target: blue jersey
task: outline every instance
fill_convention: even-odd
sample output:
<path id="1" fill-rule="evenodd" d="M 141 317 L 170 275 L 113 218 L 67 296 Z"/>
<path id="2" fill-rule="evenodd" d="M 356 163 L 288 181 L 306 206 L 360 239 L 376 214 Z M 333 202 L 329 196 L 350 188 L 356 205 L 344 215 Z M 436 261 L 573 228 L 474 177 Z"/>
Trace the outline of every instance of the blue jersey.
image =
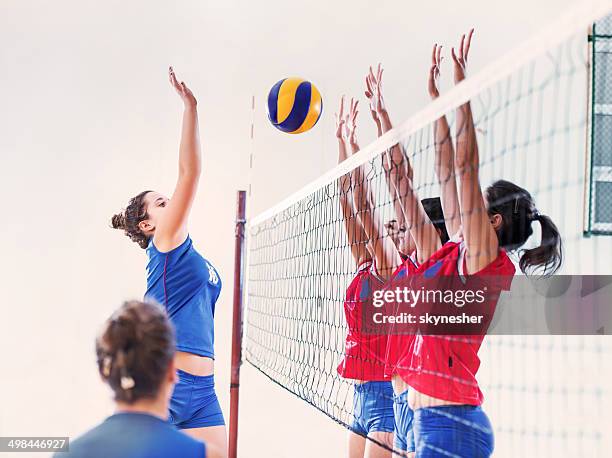
<path id="1" fill-rule="evenodd" d="M 55 458 L 165 458 L 175 456 L 179 456 L 183 458 L 206 458 L 206 449 L 204 444 L 179 431 L 171 424 L 157 417 L 143 413 L 124 412 L 112 415 L 99 425 L 92 429 L 69 444 L 69 452 L 55 453 Z"/>
<path id="2" fill-rule="evenodd" d="M 215 305 L 221 290 L 221 281 L 219 275 L 213 266 L 194 249 L 192 239 L 188 236 L 182 244 L 169 252 L 159 252 L 151 240 L 146 250 L 149 260 L 147 267 L 147 289 L 144 300 L 153 300 L 164 306 L 176 330 L 177 350 L 214 358 L 214 319 Z"/>

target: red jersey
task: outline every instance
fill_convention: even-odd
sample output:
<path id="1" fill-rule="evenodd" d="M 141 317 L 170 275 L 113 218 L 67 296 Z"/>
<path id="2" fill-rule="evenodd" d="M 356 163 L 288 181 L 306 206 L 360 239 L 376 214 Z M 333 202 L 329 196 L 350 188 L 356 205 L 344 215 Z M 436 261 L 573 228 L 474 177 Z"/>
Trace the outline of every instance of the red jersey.
<path id="1" fill-rule="evenodd" d="M 480 335 L 430 335 L 420 332 L 415 335 L 411 345 L 411 351 L 404 353 L 404 358 L 396 363 L 396 371 L 408 385 L 420 392 L 439 399 L 463 404 L 476 405 L 482 404 L 483 396 L 475 376 L 479 368 L 480 362 L 478 352 L 484 338 L 484 333 Z M 414 278 L 417 283 L 419 274 L 426 278 L 441 277 L 440 288 L 445 289 L 453 286 L 448 282 L 460 282 L 464 285 L 468 285 L 472 277 L 485 277 L 488 291 L 486 307 L 490 310 L 489 323 L 502 290 L 509 290 L 516 269 L 504 250 L 500 249 L 498 257 L 479 272 L 465 276 L 465 243 L 448 242 L 415 271 Z"/>
<path id="2" fill-rule="evenodd" d="M 395 334 L 392 326 L 388 336 L 385 360 L 385 376 L 390 377 L 395 376 L 397 363 L 406 357 L 406 353 L 410 351 L 412 342 L 415 336 L 411 334 Z M 418 268 L 418 264 L 416 260 L 416 252 L 413 252 L 412 255 L 406 257 L 401 265 L 396 269 L 391 278 L 391 282 L 399 280 L 403 277 L 408 277 L 414 274 Z"/>
<path id="3" fill-rule="evenodd" d="M 337 368 L 339 375 L 345 378 L 366 381 L 383 381 L 388 379 L 384 374 L 384 362 L 387 345 L 387 336 L 362 333 L 362 317 L 363 305 L 366 298 L 375 287 L 379 288 L 385 281 L 378 275 L 372 262 L 361 263 L 356 275 L 347 288 L 344 310 L 348 331 L 345 342 L 345 353 L 343 359 Z"/>

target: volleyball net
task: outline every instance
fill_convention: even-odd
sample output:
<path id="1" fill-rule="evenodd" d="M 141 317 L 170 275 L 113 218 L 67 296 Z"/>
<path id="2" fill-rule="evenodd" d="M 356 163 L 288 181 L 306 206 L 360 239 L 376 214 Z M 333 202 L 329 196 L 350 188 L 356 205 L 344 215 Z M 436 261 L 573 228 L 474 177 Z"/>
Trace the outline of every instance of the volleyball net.
<path id="1" fill-rule="evenodd" d="M 470 100 L 480 157 L 479 179 L 483 188 L 497 179 L 509 180 L 530 191 L 541 213 L 549 215 L 559 228 L 564 246 L 564 260 L 559 275 L 610 274 L 609 263 L 601 259 L 600 252 L 610 246 L 610 239 L 585 237 L 593 208 L 591 164 L 593 140 L 592 70 L 593 40 L 589 40 L 589 26 L 609 12 L 604 2 L 584 2 L 530 39 L 442 95 L 418 113 L 369 144 L 365 138 L 359 138 L 361 150 L 300 191 L 252 219 L 248 224 L 247 297 L 244 346 L 246 360 L 270 379 L 349 429 L 359 414 L 354 408 L 354 380 L 340 376 L 338 367 L 345 355 L 348 328 L 344 307 L 347 288 L 357 271 L 341 202 L 344 193 L 343 180 L 353 183 L 358 172 L 369 188 L 376 217 L 390 230 L 382 238 L 404 230 L 397 221 L 397 203 L 403 199 L 388 183 L 388 151 L 397 144 L 413 169 L 412 188 L 420 199 L 440 197 L 441 190 L 435 171 L 436 142 L 434 131 L 436 120 L 446 115 L 453 143 L 463 127 L 457 126 L 456 109 Z M 482 364 L 477 377 L 485 396 L 484 408 L 494 427 L 497 456 L 516 456 L 527 452 L 528 456 L 604 456 L 607 447 L 605 435 L 612 400 L 607 377 L 611 375 L 612 343 L 609 336 L 585 335 L 526 335 L 517 330 L 516 335 L 487 335 L 479 354 Z M 363 101 L 357 124 L 372 122 Z M 533 235 L 525 247 L 538 246 L 541 235 L 536 224 Z M 450 57 L 441 71 L 452 73 Z M 387 100 L 391 116 L 396 101 Z M 476 40 L 471 53 L 479 52 Z M 520 253 L 511 253 L 516 262 Z M 392 449 L 392 441 L 382 445 Z"/>

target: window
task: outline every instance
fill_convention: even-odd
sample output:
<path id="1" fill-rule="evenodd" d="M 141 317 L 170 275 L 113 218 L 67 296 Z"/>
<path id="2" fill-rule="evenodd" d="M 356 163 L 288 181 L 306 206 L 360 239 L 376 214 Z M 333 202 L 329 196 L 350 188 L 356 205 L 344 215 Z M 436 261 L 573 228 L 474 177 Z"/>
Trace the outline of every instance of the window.
<path id="1" fill-rule="evenodd" d="M 594 24 L 590 38 L 592 45 L 591 66 L 592 70 L 591 97 L 591 133 L 590 146 L 591 150 L 590 179 L 590 193 L 588 219 L 588 232 L 595 234 L 612 234 L 612 14 Z"/>

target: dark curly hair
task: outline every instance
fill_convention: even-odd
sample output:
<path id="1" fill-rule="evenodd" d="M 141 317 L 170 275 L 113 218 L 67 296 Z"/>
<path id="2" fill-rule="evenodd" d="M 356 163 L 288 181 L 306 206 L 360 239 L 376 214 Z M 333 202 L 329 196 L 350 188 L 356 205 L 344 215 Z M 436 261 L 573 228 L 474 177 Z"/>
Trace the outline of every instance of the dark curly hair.
<path id="1" fill-rule="evenodd" d="M 149 238 L 138 226 L 141 221 L 146 220 L 148 216 L 146 211 L 144 199 L 147 194 L 152 191 L 148 190 L 140 193 L 129 201 L 127 208 L 120 213 L 112 216 L 111 225 L 114 229 L 119 229 L 124 230 L 125 235 L 140 246 L 141 248 L 146 249 L 149 242 Z"/>
<path id="2" fill-rule="evenodd" d="M 498 180 L 486 189 L 486 195 L 489 215 L 499 214 L 502 218 L 502 224 L 497 230 L 499 245 L 509 251 L 518 250 L 533 233 L 532 223 L 537 220 L 541 226 L 541 241 L 540 246 L 530 249 L 521 250 L 519 263 L 520 269 L 524 273 L 541 271 L 544 275 L 550 275 L 558 270 L 562 262 L 562 243 L 560 234 L 556 226 L 550 217 L 539 213 L 535 205 L 534 199 L 528 191 L 506 180 Z"/>
<path id="3" fill-rule="evenodd" d="M 102 332 L 96 340 L 96 350 L 98 369 L 104 381 L 108 383 L 114 392 L 116 401 L 132 403 L 144 398 L 156 399 L 175 353 L 175 339 L 174 330 L 164 310 L 158 305 L 137 301 L 130 301 L 124 303 L 106 322 Z"/>

